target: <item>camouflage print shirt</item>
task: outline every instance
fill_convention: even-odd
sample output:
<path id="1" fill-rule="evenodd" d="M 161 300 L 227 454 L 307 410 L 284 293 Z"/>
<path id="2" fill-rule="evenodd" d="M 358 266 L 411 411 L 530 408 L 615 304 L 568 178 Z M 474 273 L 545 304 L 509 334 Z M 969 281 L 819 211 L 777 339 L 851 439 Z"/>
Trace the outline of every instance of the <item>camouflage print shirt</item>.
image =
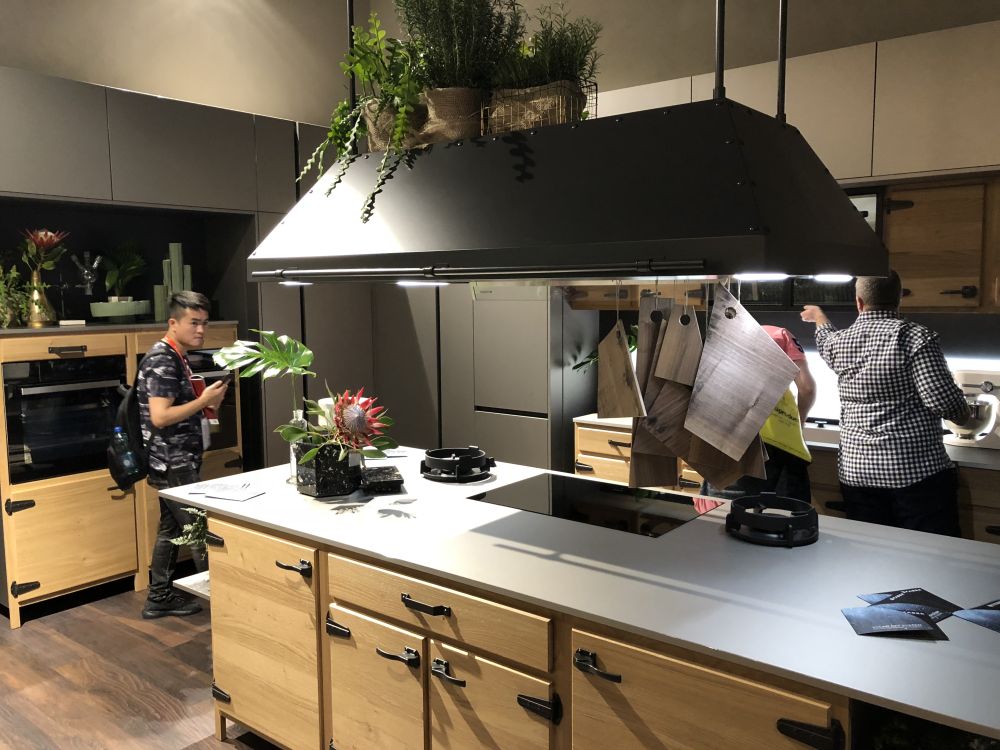
<path id="1" fill-rule="evenodd" d="M 166 342 L 158 341 L 149 351 L 140 366 L 137 381 L 137 394 L 144 441 L 149 451 L 149 482 L 155 486 L 166 485 L 166 473 L 169 466 L 175 469 L 200 469 L 203 450 L 200 413 L 160 430 L 153 430 L 149 411 L 149 396 L 174 399 L 173 406 L 193 401 L 195 397 L 191 384 L 177 355 Z"/>

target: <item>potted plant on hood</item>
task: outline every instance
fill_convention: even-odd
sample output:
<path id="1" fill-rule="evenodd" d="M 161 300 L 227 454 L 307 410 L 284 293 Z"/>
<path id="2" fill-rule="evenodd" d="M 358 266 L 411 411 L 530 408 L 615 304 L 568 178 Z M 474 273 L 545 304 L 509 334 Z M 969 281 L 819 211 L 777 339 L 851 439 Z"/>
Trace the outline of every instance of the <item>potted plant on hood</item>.
<path id="1" fill-rule="evenodd" d="M 377 398 L 364 396 L 364 388 L 353 394 L 348 390 L 334 395 L 327 389 L 329 397 L 318 401 L 306 400 L 308 416 L 315 418 L 315 423 L 307 421 L 305 425 L 287 424 L 277 428 L 282 438 L 291 443 L 298 460 L 298 488 L 301 493 L 316 497 L 348 495 L 361 487 L 363 457 L 382 458 L 384 449 L 397 447 L 397 442 L 383 432 L 395 423 L 386 413 L 385 407 L 376 405 Z"/>
<path id="2" fill-rule="evenodd" d="M 23 230 L 24 240 L 22 244 L 22 259 L 30 271 L 29 291 L 30 297 L 28 323 L 31 328 L 40 328 L 55 322 L 56 318 L 55 313 L 44 292 L 48 285 L 41 281 L 41 271 L 54 269 L 58 261 L 66 251 L 63 241 L 69 236 L 68 232 L 53 232 L 44 228 L 35 230 Z"/>
<path id="3" fill-rule="evenodd" d="M 596 104 L 596 70 L 599 57 L 596 44 L 602 28 L 600 23 L 586 17 L 570 19 L 564 2 L 557 2 L 541 7 L 537 13 L 538 28 L 514 56 L 509 57 L 498 73 L 490 105 L 487 125 L 489 133 L 497 133 L 579 121 L 592 114 Z"/>

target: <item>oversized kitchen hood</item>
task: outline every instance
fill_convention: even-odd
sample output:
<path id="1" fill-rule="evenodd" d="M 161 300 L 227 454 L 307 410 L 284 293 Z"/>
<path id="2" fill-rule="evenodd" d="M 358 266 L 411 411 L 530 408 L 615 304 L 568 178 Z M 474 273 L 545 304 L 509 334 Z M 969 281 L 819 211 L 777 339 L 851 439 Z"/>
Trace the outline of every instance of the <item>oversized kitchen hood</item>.
<path id="1" fill-rule="evenodd" d="M 437 145 L 415 153 L 409 166 L 402 164 L 376 198 L 370 222 L 360 220 L 364 199 L 374 182 L 379 154 L 356 159 L 339 185 L 327 195 L 338 167 L 331 168 L 250 256 L 248 265 L 251 280 L 445 280 L 614 278 L 751 273 L 886 275 L 887 251 L 796 128 L 727 99 L 718 99 L 558 126 Z"/>

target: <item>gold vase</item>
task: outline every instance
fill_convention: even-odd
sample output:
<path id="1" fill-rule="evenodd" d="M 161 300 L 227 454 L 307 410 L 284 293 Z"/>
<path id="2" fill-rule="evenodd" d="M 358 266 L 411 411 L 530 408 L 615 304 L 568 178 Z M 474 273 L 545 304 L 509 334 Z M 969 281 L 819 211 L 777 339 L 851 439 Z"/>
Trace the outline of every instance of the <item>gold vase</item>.
<path id="1" fill-rule="evenodd" d="M 42 328 L 55 322 L 55 313 L 44 292 L 39 269 L 31 272 L 30 286 L 31 290 L 30 295 L 28 324 L 32 328 Z"/>

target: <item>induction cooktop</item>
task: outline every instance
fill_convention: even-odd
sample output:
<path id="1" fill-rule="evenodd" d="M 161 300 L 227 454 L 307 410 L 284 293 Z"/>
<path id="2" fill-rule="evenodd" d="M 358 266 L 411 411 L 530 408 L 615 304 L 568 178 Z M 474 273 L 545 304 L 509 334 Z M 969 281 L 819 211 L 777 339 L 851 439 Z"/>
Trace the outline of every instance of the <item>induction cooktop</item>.
<path id="1" fill-rule="evenodd" d="M 658 537 L 723 504 L 713 499 L 653 490 L 630 488 L 620 485 L 561 475 L 543 474 L 496 489 L 469 495 L 471 499 L 645 536 Z"/>

